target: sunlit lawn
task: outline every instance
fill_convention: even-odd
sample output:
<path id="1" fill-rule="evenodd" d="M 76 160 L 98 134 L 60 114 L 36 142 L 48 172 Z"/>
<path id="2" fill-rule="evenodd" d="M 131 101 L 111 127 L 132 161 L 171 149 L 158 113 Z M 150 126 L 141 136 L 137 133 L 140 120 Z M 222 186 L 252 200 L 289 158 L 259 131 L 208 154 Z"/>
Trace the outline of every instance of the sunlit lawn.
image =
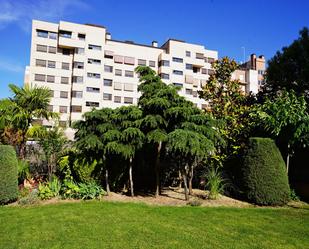
<path id="1" fill-rule="evenodd" d="M 158 207 L 139 204 L 115 203 L 92 201 L 84 202 L 55 204 L 25 207 L 0 207 L 0 248 L 6 249 L 11 248 L 102 248 L 114 248 L 118 249 L 131 248 L 255 248 L 309 248 L 309 210 L 304 209 L 270 208 L 216 208 L 194 207 Z"/>

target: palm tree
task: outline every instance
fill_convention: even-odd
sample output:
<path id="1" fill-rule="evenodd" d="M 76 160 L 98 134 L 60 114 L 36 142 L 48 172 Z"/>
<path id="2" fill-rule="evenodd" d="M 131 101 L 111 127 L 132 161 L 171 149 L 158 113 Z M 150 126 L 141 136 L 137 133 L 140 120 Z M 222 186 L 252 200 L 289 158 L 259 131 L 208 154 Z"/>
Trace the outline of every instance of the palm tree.
<path id="1" fill-rule="evenodd" d="M 20 158 L 25 158 L 26 148 L 26 144 L 28 137 L 28 131 L 32 124 L 35 119 L 44 119 L 55 118 L 59 116 L 57 114 L 52 112 L 48 109 L 51 97 L 51 92 L 49 88 L 25 85 L 24 87 L 19 87 L 10 83 L 9 88 L 13 93 L 13 97 L 4 99 L 0 101 L 0 123 L 4 126 L 11 130 L 12 134 L 18 134 L 19 138 L 16 144 L 18 148 L 18 153 Z"/>

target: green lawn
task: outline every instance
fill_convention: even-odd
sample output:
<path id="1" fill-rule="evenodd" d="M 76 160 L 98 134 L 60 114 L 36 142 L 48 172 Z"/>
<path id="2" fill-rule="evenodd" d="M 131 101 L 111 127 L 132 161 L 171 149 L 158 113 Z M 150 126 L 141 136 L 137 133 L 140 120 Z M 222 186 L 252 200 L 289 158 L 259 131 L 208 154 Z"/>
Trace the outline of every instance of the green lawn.
<path id="1" fill-rule="evenodd" d="M 133 248 L 237 248 L 299 248 L 304 249 L 309 247 L 309 209 L 294 209 L 248 208 L 244 209 L 236 208 L 171 207 L 155 207 L 139 204 L 113 203 L 92 201 L 90 202 L 66 203 L 27 207 L 0 207 L 0 248 L 6 249 L 13 248 L 93 248 L 114 248 L 118 249 Z"/>

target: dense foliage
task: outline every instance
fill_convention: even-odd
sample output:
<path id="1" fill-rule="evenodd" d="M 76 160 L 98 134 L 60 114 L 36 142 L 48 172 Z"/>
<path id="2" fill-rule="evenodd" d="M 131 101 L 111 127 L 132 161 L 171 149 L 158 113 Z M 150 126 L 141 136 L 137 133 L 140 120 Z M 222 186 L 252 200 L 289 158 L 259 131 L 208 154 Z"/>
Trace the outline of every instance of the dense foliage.
<path id="1" fill-rule="evenodd" d="M 290 195 L 290 191 L 284 162 L 279 150 L 275 144 L 274 141 L 269 138 L 250 138 L 248 146 L 243 159 L 243 173 L 244 177 L 243 180 L 248 200 L 259 205 L 282 205 L 287 203 Z"/>
<path id="2" fill-rule="evenodd" d="M 17 199 L 18 195 L 18 183 L 17 162 L 16 154 L 12 146 L 7 145 L 0 145 L 0 204 L 11 202 Z"/>

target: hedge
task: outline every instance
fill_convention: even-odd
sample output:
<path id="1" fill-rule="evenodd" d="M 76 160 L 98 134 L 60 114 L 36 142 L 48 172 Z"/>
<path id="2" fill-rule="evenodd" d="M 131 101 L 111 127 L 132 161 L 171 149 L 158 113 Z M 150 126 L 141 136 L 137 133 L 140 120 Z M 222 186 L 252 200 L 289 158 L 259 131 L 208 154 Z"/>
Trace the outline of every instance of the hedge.
<path id="1" fill-rule="evenodd" d="M 289 201 L 290 191 L 285 163 L 278 148 L 273 140 L 269 138 L 259 138 L 255 137 L 249 139 L 249 144 L 244 154 L 243 163 L 243 177 L 246 196 L 249 201 L 259 205 L 284 205 Z"/>
<path id="2" fill-rule="evenodd" d="M 16 153 L 12 146 L 6 145 L 0 145 L 0 204 L 5 204 L 16 200 L 18 196 L 18 181 L 17 162 Z"/>

